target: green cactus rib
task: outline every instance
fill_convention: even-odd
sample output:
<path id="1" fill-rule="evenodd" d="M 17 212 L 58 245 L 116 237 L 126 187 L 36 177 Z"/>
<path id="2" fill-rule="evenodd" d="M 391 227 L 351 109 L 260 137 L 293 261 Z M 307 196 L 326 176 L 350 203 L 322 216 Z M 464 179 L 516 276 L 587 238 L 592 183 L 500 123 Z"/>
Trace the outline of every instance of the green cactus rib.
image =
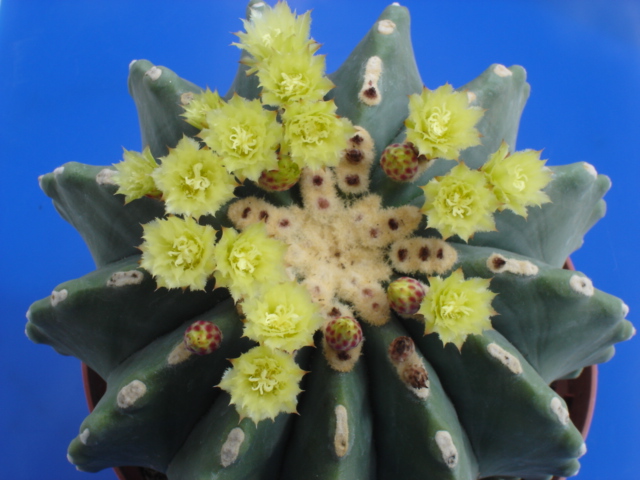
<path id="1" fill-rule="evenodd" d="M 191 355 L 186 358 L 180 356 L 185 325 L 158 339 L 127 359 L 107 377 L 108 388 L 105 394 L 80 427 L 80 435 L 74 439 L 69 448 L 69 456 L 80 470 L 92 472 L 116 465 L 135 464 L 164 471 L 200 417 L 204 414 L 220 391 L 211 387 L 218 383 L 226 366 L 225 358 L 237 356 L 250 342 L 240 340 L 242 325 L 232 301 L 228 300 L 195 319 L 212 321 L 221 330 L 224 340 L 219 350 L 210 355 Z"/>
<path id="2" fill-rule="evenodd" d="M 305 389 L 306 402 L 301 403 L 299 410 L 300 416 L 295 423 L 293 432 L 287 448 L 282 479 L 294 480 L 305 478 L 319 478 L 337 480 L 345 478 L 356 480 L 363 480 L 375 477 L 375 455 L 373 441 L 373 419 L 369 400 L 368 376 L 364 362 L 361 358 L 351 372 L 337 372 L 330 367 L 321 354 L 315 354 L 310 370 L 314 373 L 308 380 Z M 317 348 L 323 348 L 317 341 Z"/>
<path id="3" fill-rule="evenodd" d="M 422 335 L 422 327 L 414 322 L 406 321 L 405 325 L 412 334 L 422 352 L 435 368 L 442 380 L 443 386 L 454 405 L 460 421 L 468 435 L 479 463 L 479 477 L 498 475 L 524 477 L 549 474 L 567 476 L 575 474 L 580 466 L 576 458 L 582 454 L 583 440 L 579 432 L 560 409 L 566 409 L 565 404 L 509 342 L 496 331 L 487 331 L 481 336 L 469 336 L 460 352 L 451 344 L 444 347 L 436 335 Z M 520 371 L 505 364 L 488 350 L 489 345 L 496 345 L 512 356 L 520 367 Z"/>
<path id="4" fill-rule="evenodd" d="M 147 198 L 129 204 L 123 207 L 123 197 L 114 195 L 117 189 L 110 177 L 116 171 L 106 167 L 91 166 L 74 162 L 70 162 L 40 178 L 41 189 L 52 199 L 57 212 L 79 232 L 89 249 L 96 265 L 100 267 L 139 253 L 137 249 L 142 235 L 142 224 L 164 214 L 164 208 L 161 202 Z"/>
<path id="5" fill-rule="evenodd" d="M 79 279 L 66 282 L 56 287 L 52 296 L 38 301 L 31 306 L 28 313 L 27 336 L 37 343 L 44 343 L 53 347 L 60 353 L 77 357 L 105 378 L 128 357 L 160 336 L 174 329 L 190 318 L 211 308 L 229 295 L 225 290 L 219 289 L 213 293 L 173 290 L 164 292 L 157 289 L 155 281 L 146 271 L 138 268 L 139 255 L 103 267 Z"/>
<path id="6" fill-rule="evenodd" d="M 304 377 L 296 415 L 281 414 L 272 421 L 241 420 L 227 393 L 215 388 L 229 362 L 254 345 L 242 336 L 242 318 L 225 289 L 213 289 L 213 280 L 204 291 L 158 289 L 150 274 L 139 267 L 142 224 L 164 215 L 163 203 L 146 197 L 125 205 L 111 178 L 114 170 L 71 162 L 40 179 L 41 186 L 63 218 L 73 225 L 85 240 L 98 270 L 57 286 L 51 296 L 34 303 L 28 311 L 27 335 L 35 342 L 51 345 L 59 353 L 76 356 L 107 380 L 107 392 L 81 426 L 69 449 L 70 461 L 86 472 L 127 464 L 145 466 L 165 473 L 170 480 L 240 479 L 377 479 L 404 478 L 505 480 L 523 477 L 532 480 L 576 473 L 584 442 L 566 415 L 566 405 L 548 385 L 551 381 L 576 375 L 583 367 L 610 359 L 616 343 L 630 338 L 635 330 L 625 318 L 628 309 L 620 300 L 592 287 L 585 275 L 560 269 L 568 255 L 581 245 L 583 236 L 604 214 L 609 180 L 584 163 L 551 168 L 554 176 L 546 191 L 552 202 L 529 209 L 526 220 L 507 211 L 495 213 L 497 232 L 478 233 L 466 243 L 448 239 L 458 256 L 449 271 L 461 268 L 466 277 L 492 278 L 494 329 L 468 337 L 460 352 L 452 345 L 444 346 L 436 334 L 424 335 L 424 323 L 394 315 L 385 326 L 374 327 L 363 322 L 364 352 L 350 372 L 337 372 L 326 362 L 318 334 L 315 347 L 298 351 L 296 361 L 309 373 Z M 408 9 L 395 4 L 385 9 L 374 26 L 330 79 L 337 85 L 326 98 L 335 100 L 339 114 L 367 130 L 375 141 L 376 159 L 389 143 L 404 141 L 409 94 L 419 93 L 424 87 L 413 56 Z M 129 66 L 129 90 L 137 106 L 143 143 L 159 159 L 185 135 L 195 137 L 198 132 L 181 118 L 187 94 L 203 90 L 168 69 L 140 59 Z M 514 152 L 519 121 L 530 90 L 523 67 L 492 65 L 476 79 L 459 88 L 486 114 L 478 125 L 483 144 L 461 152 L 461 159 L 472 168 L 479 168 L 504 140 Z M 376 162 L 371 172 L 370 192 L 380 196 L 385 207 L 421 206 L 425 198 L 419 186 L 451 169 L 457 162 L 437 158 L 412 184 L 389 180 Z M 415 342 L 417 361 L 428 377 L 428 396 L 412 390 L 387 351 L 395 340 L 407 336 Z M 224 334 L 220 349 L 208 356 L 187 355 L 180 345 L 185 327 L 193 320 L 212 320 Z M 300 188 L 270 194 L 247 182 L 234 191 L 238 198 L 256 197 L 278 207 L 304 207 Z M 241 63 L 225 100 L 236 94 L 252 99 L 260 97 L 258 79 Z M 218 228 L 232 226 L 226 208 L 200 221 Z M 247 8 L 248 20 L 265 12 L 266 3 L 252 0 Z M 424 221 L 415 236 L 437 237 L 435 230 L 424 230 Z M 357 196 L 339 194 L 347 205 Z"/>
<path id="7" fill-rule="evenodd" d="M 434 369 L 425 358 L 420 358 L 429 376 L 429 397 L 424 401 L 410 391 L 398 375 L 387 354 L 391 341 L 408 333 L 397 321 L 392 321 L 383 326 L 373 328 L 365 325 L 365 356 L 371 379 L 371 401 L 373 405 L 376 430 L 376 442 L 379 478 L 413 478 L 419 472 L 423 472 L 427 479 L 429 475 L 438 479 L 463 479 L 470 480 L 478 478 L 478 465 L 472 448 L 465 432 L 459 423 L 458 416 Z M 436 442 L 436 434 L 441 431 L 448 432 L 457 450 L 455 457 L 442 450 Z"/>

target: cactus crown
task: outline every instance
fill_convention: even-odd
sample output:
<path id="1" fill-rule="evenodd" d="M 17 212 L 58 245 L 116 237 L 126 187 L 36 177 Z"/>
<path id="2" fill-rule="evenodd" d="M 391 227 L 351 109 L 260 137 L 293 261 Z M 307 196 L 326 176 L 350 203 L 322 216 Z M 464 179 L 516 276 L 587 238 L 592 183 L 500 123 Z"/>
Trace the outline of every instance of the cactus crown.
<path id="1" fill-rule="evenodd" d="M 42 186 L 87 240 L 99 268 L 86 279 L 69 282 L 29 310 L 28 336 L 81 358 L 109 381 L 108 392 L 70 447 L 70 460 L 87 470 L 137 462 L 167 472 L 172 479 L 208 477 L 224 470 L 232 478 L 247 478 L 282 461 L 282 478 L 415 478 L 423 471 L 440 480 L 575 474 L 584 445 L 561 400 L 547 384 L 610 357 L 612 345 L 633 335 L 623 302 L 593 288 L 587 277 L 558 268 L 604 211 L 601 198 L 610 183 L 584 164 L 547 168 L 538 151 L 514 149 L 518 119 L 528 91 L 523 68 L 494 65 L 465 87 L 424 88 L 412 57 L 407 9 L 393 3 L 338 71 L 327 76 L 318 43 L 310 37 L 310 14 L 296 15 L 284 1 L 271 8 L 253 0 L 237 45 L 242 51 L 241 68 L 229 93 L 223 96 L 184 81 L 167 69 L 140 60 L 130 65 L 130 89 L 138 106 L 145 148 L 141 153 L 126 151 L 120 165 L 98 170 L 70 164 L 43 179 Z M 127 439 L 130 426 L 162 424 L 171 415 L 165 435 L 150 429 L 132 446 Z M 118 330 L 118 345 L 103 345 L 101 334 Z M 288 432 L 310 439 L 283 449 Z M 94 312 L 94 298 L 109 303 L 105 313 Z M 207 338 L 193 325 L 210 325 L 215 334 Z"/>

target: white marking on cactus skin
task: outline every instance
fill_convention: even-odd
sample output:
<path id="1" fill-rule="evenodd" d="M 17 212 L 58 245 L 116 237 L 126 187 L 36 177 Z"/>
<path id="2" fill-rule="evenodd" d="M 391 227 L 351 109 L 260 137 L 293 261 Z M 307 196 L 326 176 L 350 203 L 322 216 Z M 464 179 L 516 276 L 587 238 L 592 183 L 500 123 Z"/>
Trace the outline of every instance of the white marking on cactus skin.
<path id="1" fill-rule="evenodd" d="M 342 405 L 337 405 L 335 409 L 336 423 L 336 428 L 334 438 L 334 446 L 335 452 L 338 457 L 342 457 L 346 455 L 348 451 L 349 434 L 348 421 L 348 413 L 346 408 Z"/>
<path id="2" fill-rule="evenodd" d="M 597 178 L 598 174 L 597 171 L 594 166 L 586 162 L 582 162 L 582 166 L 584 167 L 587 172 L 595 178 Z"/>
<path id="3" fill-rule="evenodd" d="M 150 68 L 150 69 L 146 71 L 144 75 L 149 77 L 152 81 L 155 81 L 159 79 L 162 74 L 162 70 L 156 66 L 154 66 Z"/>
<path id="4" fill-rule="evenodd" d="M 55 291 L 55 290 L 51 293 L 50 300 L 52 306 L 54 307 L 58 305 L 58 304 L 66 299 L 68 295 L 68 291 L 65 289 L 61 289 L 63 290 Z"/>
<path id="5" fill-rule="evenodd" d="M 378 32 L 385 35 L 389 35 L 395 31 L 396 25 L 393 21 L 387 19 L 379 21 L 378 24 Z"/>
<path id="6" fill-rule="evenodd" d="M 575 468 L 577 469 L 573 472 L 568 474 L 567 477 L 573 477 L 577 475 L 580 471 L 580 465 L 579 465 Z"/>
<path id="7" fill-rule="evenodd" d="M 578 453 L 578 458 L 582 457 L 583 456 L 587 453 L 587 448 L 586 443 L 582 443 Z"/>
<path id="8" fill-rule="evenodd" d="M 99 172 L 96 176 L 96 181 L 98 185 L 114 185 L 116 184 L 113 178 L 117 172 L 114 170 L 109 168 L 105 168 Z"/>
<path id="9" fill-rule="evenodd" d="M 494 67 L 493 72 L 497 75 L 501 77 L 508 77 L 513 75 L 513 73 L 506 67 L 503 65 L 499 64 Z"/>
<path id="10" fill-rule="evenodd" d="M 137 270 L 133 270 L 129 271 L 125 271 L 117 272 L 113 273 L 107 282 L 107 287 L 119 287 L 129 285 L 136 285 L 142 283 L 144 275 L 141 271 Z"/>
<path id="11" fill-rule="evenodd" d="M 262 12 L 261 8 L 265 6 L 265 2 L 259 2 L 251 6 L 251 10 L 250 19 L 258 19 L 262 17 Z"/>
<path id="12" fill-rule="evenodd" d="M 467 90 L 467 94 L 469 105 L 477 100 L 477 96 L 474 92 L 468 91 Z"/>
<path id="13" fill-rule="evenodd" d="M 501 347 L 495 343 L 491 343 L 486 347 L 491 356 L 497 359 L 504 365 L 513 373 L 517 375 L 521 374 L 523 371 L 521 363 L 515 356 L 505 350 Z"/>
<path id="14" fill-rule="evenodd" d="M 381 102 L 382 98 L 377 85 L 378 82 L 382 73 L 383 66 L 381 58 L 377 56 L 373 56 L 368 59 L 365 69 L 363 84 L 359 94 L 360 101 L 369 106 L 373 106 L 377 105 Z"/>
<path id="15" fill-rule="evenodd" d="M 394 6 L 402 6 L 397 2 L 395 2 L 391 4 Z"/>
<path id="16" fill-rule="evenodd" d="M 629 312 L 629 308 L 627 304 L 623 302 L 622 303 L 622 307 L 623 317 L 624 315 L 625 319 Z"/>
<path id="17" fill-rule="evenodd" d="M 589 278 L 579 275 L 573 275 L 570 280 L 570 285 L 573 290 L 581 294 L 589 297 L 593 296 L 595 291 L 592 282 Z"/>
<path id="18" fill-rule="evenodd" d="M 67 453 L 66 457 L 69 463 L 72 463 L 70 464 L 75 465 L 73 458 L 70 454 L 71 453 Z"/>
<path id="19" fill-rule="evenodd" d="M 230 431 L 226 440 L 221 449 L 220 458 L 221 465 L 226 468 L 227 467 L 235 462 L 239 454 L 240 449 L 245 438 L 244 432 L 239 426 Z"/>
<path id="20" fill-rule="evenodd" d="M 41 175 L 37 177 L 39 187 L 42 191 L 43 188 L 43 185 L 42 180 L 43 182 L 44 175 Z"/>
<path id="21" fill-rule="evenodd" d="M 437 444 L 442 454 L 442 457 L 446 465 L 451 469 L 452 469 L 457 465 L 458 461 L 458 453 L 457 449 L 454 444 L 451 436 L 449 432 L 441 430 L 436 433 L 435 438 Z"/>
<path id="22" fill-rule="evenodd" d="M 82 444 L 87 445 L 87 441 L 89 437 L 90 433 L 89 429 L 87 428 L 86 428 L 80 433 L 79 437 L 78 437 Z"/>
<path id="23" fill-rule="evenodd" d="M 502 273 L 507 272 L 520 275 L 529 276 L 537 275 L 539 268 L 534 264 L 528 261 L 524 260 L 508 259 L 502 255 L 494 253 L 487 260 L 487 266 L 493 273 Z"/>
<path id="24" fill-rule="evenodd" d="M 186 346 L 182 340 L 171 352 L 167 358 L 167 363 L 170 365 L 176 365 L 190 358 L 193 354 Z"/>
<path id="25" fill-rule="evenodd" d="M 147 388 L 145 384 L 139 380 L 134 380 L 119 390 L 117 397 L 117 403 L 118 407 L 125 409 L 129 408 L 135 404 L 138 400 L 146 394 Z"/>
<path id="26" fill-rule="evenodd" d="M 552 410 L 555 414 L 560 422 L 564 425 L 568 424 L 570 419 L 568 410 L 567 409 L 559 397 L 554 397 L 551 401 L 550 406 Z"/>
<path id="27" fill-rule="evenodd" d="M 57 176 L 63 173 L 65 168 L 64 166 L 60 166 L 60 167 L 55 168 L 53 172 L 54 175 Z"/>
<path id="28" fill-rule="evenodd" d="M 194 97 L 194 93 L 192 92 L 184 92 L 180 97 L 180 101 L 181 105 L 186 105 L 190 104 Z"/>
<path id="29" fill-rule="evenodd" d="M 134 66 L 133 65 L 139 60 L 136 59 L 132 60 L 129 64 L 128 68 L 130 69 Z"/>

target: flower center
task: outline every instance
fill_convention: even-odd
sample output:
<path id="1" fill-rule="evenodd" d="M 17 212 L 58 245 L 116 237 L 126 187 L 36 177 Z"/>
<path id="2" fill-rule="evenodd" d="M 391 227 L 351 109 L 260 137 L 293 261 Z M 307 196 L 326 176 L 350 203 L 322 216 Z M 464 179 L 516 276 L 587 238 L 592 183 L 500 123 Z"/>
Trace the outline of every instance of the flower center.
<path id="1" fill-rule="evenodd" d="M 298 119 L 292 126 L 292 130 L 294 135 L 298 136 L 303 143 L 320 145 L 329 136 L 327 127 L 325 121 L 317 116 L 313 116 L 312 118 L 308 118 Z"/>
<path id="2" fill-rule="evenodd" d="M 287 73 L 283 72 L 281 73 L 282 79 L 280 83 L 280 90 L 282 96 L 290 96 L 296 93 L 304 90 L 307 86 L 305 79 L 301 73 L 299 74 L 288 75 Z"/>
<path id="3" fill-rule="evenodd" d="M 201 254 L 201 243 L 196 239 L 182 235 L 175 239 L 172 246 L 172 250 L 169 252 L 169 256 L 173 258 L 173 262 L 174 266 L 184 269 L 190 269 L 197 265 L 199 262 Z"/>
<path id="4" fill-rule="evenodd" d="M 259 391 L 261 395 L 272 392 L 273 390 L 277 388 L 279 382 L 277 378 L 275 378 L 280 371 L 276 362 L 272 359 L 267 358 L 257 359 L 252 363 L 255 365 L 254 375 L 247 377 L 252 384 L 252 391 Z"/>
<path id="5" fill-rule="evenodd" d="M 237 153 L 244 155 L 249 155 L 255 148 L 257 144 L 257 140 L 255 135 L 240 126 L 236 126 L 231 129 L 236 133 L 231 134 L 229 138 L 232 143 L 231 148 Z"/>
<path id="6" fill-rule="evenodd" d="M 278 305 L 274 312 L 266 313 L 263 324 L 265 329 L 276 335 L 283 336 L 288 332 L 294 330 L 299 316 L 294 311 L 293 306 Z"/>
<path id="7" fill-rule="evenodd" d="M 271 47 L 273 43 L 274 39 L 280 36 L 282 32 L 280 28 L 275 28 L 270 30 L 274 34 L 272 35 L 271 33 L 267 33 L 262 36 L 262 40 L 263 44 L 267 47 Z"/>
<path id="8" fill-rule="evenodd" d="M 427 129 L 426 136 L 435 143 L 444 141 L 443 137 L 448 130 L 449 122 L 451 118 L 451 112 L 443 107 L 434 107 L 426 121 L 427 125 Z"/>
<path id="9" fill-rule="evenodd" d="M 465 293 L 458 293 L 452 292 L 448 295 L 443 295 L 439 307 L 438 315 L 444 323 L 449 323 L 458 321 L 463 317 L 469 316 L 472 312 L 472 309 L 466 306 L 467 298 Z"/>
<path id="10" fill-rule="evenodd" d="M 528 177 L 522 171 L 522 167 L 519 166 L 515 168 L 514 175 L 513 186 L 517 191 L 522 192 L 526 188 L 526 184 L 528 181 Z"/>
<path id="11" fill-rule="evenodd" d="M 470 215 L 472 212 L 473 196 L 471 191 L 463 185 L 458 185 L 453 189 L 447 189 L 448 191 L 442 191 L 443 195 L 442 196 L 441 203 L 443 207 L 451 216 L 463 219 Z"/>
<path id="12" fill-rule="evenodd" d="M 254 245 L 241 245 L 236 247 L 231 251 L 229 260 L 236 274 L 250 275 L 254 272 L 255 268 L 261 257 L 260 252 Z"/>
<path id="13" fill-rule="evenodd" d="M 192 194 L 200 190 L 205 190 L 209 187 L 211 183 L 209 179 L 201 174 L 202 169 L 203 167 L 202 163 L 198 163 L 193 166 L 192 172 L 192 176 L 185 178 L 185 182 L 191 191 Z"/>

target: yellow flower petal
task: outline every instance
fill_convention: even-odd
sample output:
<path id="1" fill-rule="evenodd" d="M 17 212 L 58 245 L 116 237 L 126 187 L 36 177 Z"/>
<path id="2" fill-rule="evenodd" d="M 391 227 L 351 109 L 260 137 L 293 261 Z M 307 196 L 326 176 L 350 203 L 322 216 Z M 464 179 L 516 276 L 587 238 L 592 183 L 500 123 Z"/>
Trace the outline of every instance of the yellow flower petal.
<path id="1" fill-rule="evenodd" d="M 214 255 L 215 231 L 212 227 L 200 225 L 192 218 L 181 219 L 175 216 L 171 216 L 165 219 L 157 219 L 143 226 L 143 243 L 140 247 L 142 254 L 141 266 L 148 271 L 155 277 L 158 287 L 175 288 L 183 288 L 187 287 L 196 290 L 203 290 L 216 265 Z"/>
<path id="2" fill-rule="evenodd" d="M 215 248 L 215 255 L 217 266 L 215 273 L 216 285 L 228 288 L 234 299 L 238 300 L 245 296 L 255 295 L 266 285 L 284 282 L 287 278 L 284 267 L 284 257 L 287 246 L 282 242 L 267 236 L 265 227 L 263 223 L 257 223 L 248 227 L 240 234 L 233 229 L 225 229 L 221 238 Z"/>
<path id="3" fill-rule="evenodd" d="M 491 155 L 488 161 L 481 169 L 492 186 L 494 194 L 500 203 L 499 210 L 509 209 L 522 216 L 527 217 L 527 207 L 534 205 L 539 206 L 550 201 L 549 197 L 542 191 L 551 181 L 551 171 L 544 166 L 546 161 L 540 159 L 541 151 L 528 150 L 520 151 L 509 154 L 509 146 L 503 141 L 501 146 L 495 153 Z"/>
<path id="4" fill-rule="evenodd" d="M 162 191 L 168 213 L 189 215 L 197 218 L 206 214 L 214 214 L 225 204 L 234 197 L 234 190 L 237 184 L 235 178 L 228 173 L 221 163 L 220 159 L 208 149 L 201 149 L 198 142 L 188 137 L 183 137 L 178 144 L 175 149 L 171 149 L 168 155 L 162 158 L 162 165 L 154 171 L 153 178 L 158 187 Z"/>
<path id="5" fill-rule="evenodd" d="M 231 404 L 235 404 L 237 411 L 242 418 L 249 417 L 256 423 L 265 419 L 274 419 L 280 413 L 291 413 L 296 412 L 297 402 L 297 395 L 302 391 L 299 384 L 305 372 L 298 366 L 291 355 L 265 346 L 256 346 L 233 361 L 233 367 L 226 371 L 218 387 L 228 392 L 231 397 Z"/>
<path id="6" fill-rule="evenodd" d="M 495 314 L 491 303 L 496 294 L 489 290 L 490 279 L 474 278 L 465 279 L 462 270 L 458 269 L 447 278 L 433 277 L 429 278 L 430 287 L 423 300 L 419 312 L 425 319 L 425 334 L 437 332 L 444 344 L 453 343 L 459 350 L 469 334 L 482 334 L 483 330 L 492 329 L 490 317 Z"/>
<path id="7" fill-rule="evenodd" d="M 435 178 L 422 188 L 425 194 L 425 202 L 421 210 L 428 218 L 428 228 L 436 228 L 445 239 L 453 235 L 457 235 L 466 241 L 477 231 L 495 231 L 495 224 L 492 213 L 498 208 L 498 202 L 491 191 L 484 175 L 478 171 L 470 169 L 462 163 L 452 169 L 447 175 Z"/>
<path id="8" fill-rule="evenodd" d="M 116 193 L 125 195 L 125 204 L 142 197 L 146 195 L 155 196 L 161 196 L 151 175 L 158 166 L 158 164 L 151 154 L 149 147 L 147 147 L 141 153 L 133 151 L 124 150 L 123 161 L 115 165 L 117 172 L 112 178 L 119 187 Z"/>
<path id="9" fill-rule="evenodd" d="M 455 92 L 450 84 L 446 84 L 435 90 L 424 88 L 422 94 L 414 94 L 409 97 L 409 115 L 405 123 L 407 128 L 406 141 L 413 143 L 418 149 L 420 154 L 430 158 L 458 159 L 461 150 L 480 144 L 479 133 L 475 126 L 483 115 L 483 111 L 475 107 L 469 107 L 467 94 L 463 92 Z"/>
<path id="10" fill-rule="evenodd" d="M 312 302 L 309 292 L 302 286 L 295 282 L 287 282 L 282 284 L 273 284 L 267 288 L 262 295 L 251 295 L 243 302 L 242 307 L 246 320 L 244 332 L 245 336 L 269 347 L 292 352 L 305 346 L 313 345 L 313 334 L 320 326 L 323 320 L 319 313 L 317 306 Z"/>

